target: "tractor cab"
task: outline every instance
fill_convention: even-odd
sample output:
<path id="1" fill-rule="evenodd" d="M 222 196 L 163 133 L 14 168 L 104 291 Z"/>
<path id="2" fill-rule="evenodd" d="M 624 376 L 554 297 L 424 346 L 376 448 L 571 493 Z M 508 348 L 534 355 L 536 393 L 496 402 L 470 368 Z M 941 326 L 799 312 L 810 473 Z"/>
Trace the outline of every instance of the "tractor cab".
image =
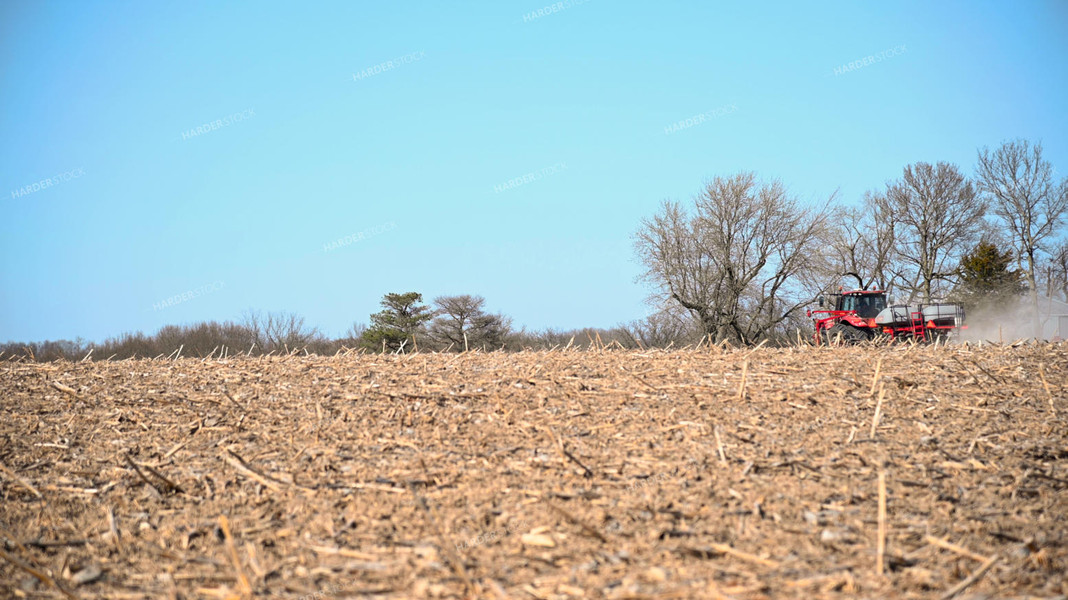
<path id="1" fill-rule="evenodd" d="M 887 305 L 886 295 L 882 292 L 850 292 L 838 296 L 839 307 L 835 310 L 846 311 L 853 311 L 858 316 L 865 319 L 875 318 Z"/>
<path id="2" fill-rule="evenodd" d="M 830 294 L 828 299 L 823 296 L 818 297 L 819 310 L 808 310 L 806 314 L 814 320 L 816 342 L 838 340 L 848 343 L 853 343 L 872 339 L 877 333 L 876 317 L 887 307 L 887 293 L 881 290 L 862 290 L 842 291 L 839 287 L 839 292 Z"/>
<path id="3" fill-rule="evenodd" d="M 829 295 L 830 299 L 819 298 L 819 304 L 821 308 L 829 304 L 826 310 L 854 314 L 863 319 L 871 319 L 877 316 L 887 305 L 886 293 L 882 291 L 853 290 L 853 291 L 834 293 Z"/>

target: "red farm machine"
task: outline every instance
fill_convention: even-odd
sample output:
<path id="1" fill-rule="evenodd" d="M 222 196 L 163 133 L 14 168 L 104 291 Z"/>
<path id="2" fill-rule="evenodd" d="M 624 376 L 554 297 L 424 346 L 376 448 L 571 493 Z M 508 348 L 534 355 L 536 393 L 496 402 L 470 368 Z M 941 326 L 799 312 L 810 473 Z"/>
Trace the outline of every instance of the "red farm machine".
<path id="1" fill-rule="evenodd" d="M 888 306 L 886 292 L 881 290 L 860 290 L 844 291 L 840 288 L 838 293 L 829 294 L 829 299 L 822 296 L 818 298 L 819 309 L 805 312 L 814 322 L 816 344 L 841 342 L 848 344 L 877 339 L 905 340 L 910 339 L 923 342 L 931 342 L 946 338 L 964 328 L 964 310 L 959 304 L 936 303 L 932 304 L 905 304 Z"/>

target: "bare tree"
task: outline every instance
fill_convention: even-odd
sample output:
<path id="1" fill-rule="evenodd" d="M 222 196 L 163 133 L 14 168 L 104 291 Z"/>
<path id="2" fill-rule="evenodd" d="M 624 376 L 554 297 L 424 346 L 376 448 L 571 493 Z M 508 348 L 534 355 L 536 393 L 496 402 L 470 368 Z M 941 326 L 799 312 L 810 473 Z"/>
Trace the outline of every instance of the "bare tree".
<path id="1" fill-rule="evenodd" d="M 653 284 L 662 300 L 671 299 L 689 311 L 699 321 L 703 334 L 743 343 L 751 343 L 771 335 L 786 318 L 812 300 L 815 282 L 808 277 L 823 260 L 820 241 L 824 233 L 827 208 L 802 208 L 795 198 L 789 197 L 780 181 L 758 182 L 752 172 L 744 172 L 727 178 L 716 178 L 695 198 L 692 216 L 677 202 L 665 201 L 656 216 L 644 220 L 636 236 L 635 247 L 646 268 L 643 279 Z"/>
<path id="2" fill-rule="evenodd" d="M 265 330 L 267 346 L 276 351 L 292 351 L 306 346 L 321 337 L 317 328 L 307 328 L 304 317 L 292 313 L 268 313 Z"/>
<path id="3" fill-rule="evenodd" d="M 1068 303 L 1068 242 L 1061 244 L 1052 250 L 1050 262 L 1047 266 L 1047 295 L 1052 298 L 1059 297 Z"/>
<path id="4" fill-rule="evenodd" d="M 642 319 L 636 320 L 626 325 L 625 329 L 632 338 L 643 347 L 665 347 L 672 345 L 679 347 L 698 342 L 702 335 L 699 331 L 699 327 L 689 313 L 676 303 L 676 304 L 648 315 Z"/>
<path id="5" fill-rule="evenodd" d="M 368 326 L 364 323 L 356 321 L 347 329 L 342 337 L 337 340 L 337 341 L 342 347 L 351 348 L 359 347 L 361 338 L 363 337 L 368 328 Z"/>
<path id="6" fill-rule="evenodd" d="M 846 207 L 839 211 L 839 220 L 829 229 L 827 244 L 830 251 L 830 276 L 840 279 L 847 278 L 854 282 L 859 289 L 879 288 L 888 289 L 894 281 L 895 237 L 895 222 L 885 195 L 867 191 L 860 206 Z"/>
<path id="7" fill-rule="evenodd" d="M 429 328 L 431 337 L 443 345 L 459 350 L 482 347 L 499 348 L 505 341 L 510 329 L 509 320 L 502 315 L 485 313 L 483 309 L 486 300 L 482 296 L 459 295 L 457 296 L 441 296 L 434 299 L 437 309 L 437 313 Z"/>
<path id="8" fill-rule="evenodd" d="M 918 294 L 926 303 L 944 292 L 943 285 L 953 281 L 962 254 L 973 246 L 981 229 L 985 208 L 974 187 L 954 164 L 940 162 L 935 165 L 920 162 L 905 167 L 902 179 L 888 183 L 886 197 L 887 205 L 895 222 L 896 254 L 901 263 L 895 274 L 914 300 Z"/>
<path id="9" fill-rule="evenodd" d="M 247 332 L 255 347 L 264 352 L 276 351 L 283 352 L 304 348 L 313 343 L 321 341 L 322 335 L 317 328 L 310 328 L 306 326 L 304 318 L 294 313 L 287 313 L 283 312 L 262 314 L 256 311 L 246 311 L 241 325 Z"/>
<path id="10" fill-rule="evenodd" d="M 981 190 L 990 198 L 993 211 L 1008 229 L 1020 264 L 1024 268 L 1033 311 L 1033 323 L 1036 338 L 1042 334 L 1039 316 L 1038 288 L 1036 278 L 1038 255 L 1058 233 L 1068 211 L 1068 178 L 1058 186 L 1054 184 L 1051 164 L 1042 158 L 1041 143 L 1031 144 L 1024 139 L 1005 143 L 992 153 L 986 148 L 979 150 L 977 170 Z"/>

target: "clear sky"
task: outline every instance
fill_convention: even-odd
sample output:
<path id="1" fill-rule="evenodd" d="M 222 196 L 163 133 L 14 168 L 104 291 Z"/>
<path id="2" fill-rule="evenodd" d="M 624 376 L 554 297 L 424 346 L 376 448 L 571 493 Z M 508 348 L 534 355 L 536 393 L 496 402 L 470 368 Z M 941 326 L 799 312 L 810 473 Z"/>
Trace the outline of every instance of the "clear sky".
<path id="1" fill-rule="evenodd" d="M 102 339 L 127 331 L 154 331 L 163 324 L 236 319 L 247 309 L 297 312 L 332 337 L 376 311 L 386 292 L 484 295 L 488 306 L 531 328 L 609 327 L 647 313 L 630 236 L 663 198 L 689 199 L 708 178 L 745 169 L 780 179 L 801 199 L 814 202 L 838 190 L 843 201 L 854 202 L 916 161 L 951 161 L 972 172 L 977 147 L 1019 137 L 1041 142 L 1061 177 L 1068 169 L 1068 2 L 998 2 L 761 3 L 568 1 L 538 17 L 546 2 L 127 2 L 0 0 L 0 340 Z M 200 294 L 161 309 L 160 303 L 189 290 Z M 842 65 L 882 53 L 882 59 L 850 70 Z M 353 233 L 358 241 L 332 245 Z"/>

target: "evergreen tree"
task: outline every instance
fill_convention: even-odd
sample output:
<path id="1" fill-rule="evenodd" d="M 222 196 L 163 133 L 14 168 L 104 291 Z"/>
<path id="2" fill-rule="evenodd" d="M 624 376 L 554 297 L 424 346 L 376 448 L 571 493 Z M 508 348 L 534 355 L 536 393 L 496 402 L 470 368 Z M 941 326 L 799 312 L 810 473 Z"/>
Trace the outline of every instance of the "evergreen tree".
<path id="1" fill-rule="evenodd" d="M 371 325 L 363 334 L 361 339 L 364 347 L 374 351 L 397 351 L 403 349 L 412 349 L 414 345 L 413 336 L 424 331 L 425 323 L 433 317 L 432 309 L 422 304 L 422 295 L 414 291 L 402 294 L 389 293 L 385 295 L 381 303 L 384 310 L 370 316 Z"/>
<path id="2" fill-rule="evenodd" d="M 1013 302 L 1027 291 L 1022 270 L 1009 268 L 1013 260 L 1012 251 L 1001 252 L 995 244 L 984 240 L 962 258 L 959 269 L 960 280 L 954 294 L 957 300 L 969 308 L 1004 305 Z"/>

